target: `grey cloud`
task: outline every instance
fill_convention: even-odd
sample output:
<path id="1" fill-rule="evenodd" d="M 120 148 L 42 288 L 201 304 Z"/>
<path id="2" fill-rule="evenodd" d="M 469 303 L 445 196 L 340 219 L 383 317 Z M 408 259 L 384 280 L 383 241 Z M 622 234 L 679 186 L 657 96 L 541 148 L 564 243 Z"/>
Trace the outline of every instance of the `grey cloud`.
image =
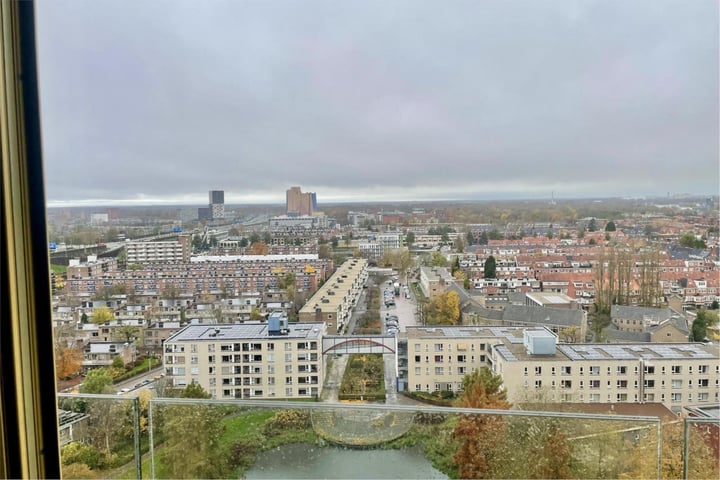
<path id="1" fill-rule="evenodd" d="M 709 193 L 718 192 L 718 7 L 714 1 L 520 1 L 448 2 L 190 1 L 105 2 L 40 0 L 38 25 L 48 200 L 160 198 L 203 198 L 209 188 L 225 188 L 228 199 L 271 198 L 281 202 L 286 187 L 300 184 L 326 198 L 434 196 L 547 196 L 552 189 L 573 196 L 663 194 L 667 191 Z"/>

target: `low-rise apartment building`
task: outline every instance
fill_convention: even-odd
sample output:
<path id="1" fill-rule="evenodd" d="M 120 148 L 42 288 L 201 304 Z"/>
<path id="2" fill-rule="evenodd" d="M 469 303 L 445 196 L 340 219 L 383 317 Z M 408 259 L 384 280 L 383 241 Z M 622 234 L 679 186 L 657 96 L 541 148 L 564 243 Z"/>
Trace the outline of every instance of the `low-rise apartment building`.
<path id="1" fill-rule="evenodd" d="M 720 346 L 696 343 L 656 344 L 639 343 L 625 344 L 558 344 L 556 336 L 546 328 L 486 327 L 411 327 L 407 329 L 407 365 L 408 389 L 417 391 L 461 390 L 464 374 L 486 366 L 502 377 L 511 404 L 530 401 L 539 396 L 548 401 L 589 403 L 608 402 L 660 402 L 678 414 L 687 405 L 718 403 L 720 388 Z"/>
<path id="2" fill-rule="evenodd" d="M 316 398 L 322 390 L 324 375 L 322 349 L 323 323 L 287 324 L 287 316 L 283 314 L 271 316 L 267 323 L 220 324 L 216 325 L 191 325 L 173 335 L 165 341 L 163 358 L 165 370 L 172 386 L 182 388 L 191 383 L 199 384 L 215 398 L 222 399 L 235 398 L 273 399 Z"/>

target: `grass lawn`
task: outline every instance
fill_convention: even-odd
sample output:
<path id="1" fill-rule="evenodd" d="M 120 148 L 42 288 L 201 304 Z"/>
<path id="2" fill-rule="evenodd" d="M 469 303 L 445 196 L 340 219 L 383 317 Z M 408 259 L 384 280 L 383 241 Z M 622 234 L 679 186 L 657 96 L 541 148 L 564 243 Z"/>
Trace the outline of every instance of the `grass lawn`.
<path id="1" fill-rule="evenodd" d="M 66 273 L 67 271 L 67 266 L 63 265 L 51 264 L 51 269 L 54 273 L 58 274 Z"/>

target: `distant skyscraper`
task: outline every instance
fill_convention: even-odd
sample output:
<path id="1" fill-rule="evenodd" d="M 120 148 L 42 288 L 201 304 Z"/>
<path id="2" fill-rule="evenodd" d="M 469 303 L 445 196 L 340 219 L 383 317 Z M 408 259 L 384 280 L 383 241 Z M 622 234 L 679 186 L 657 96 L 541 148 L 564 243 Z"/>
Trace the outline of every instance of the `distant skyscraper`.
<path id="1" fill-rule="evenodd" d="M 303 193 L 298 185 L 286 190 L 286 210 L 288 215 L 292 215 L 307 216 L 312 215 L 317 206 L 316 195 L 314 192 Z"/>
<path id="2" fill-rule="evenodd" d="M 224 204 L 224 191 L 210 191 L 209 194 L 209 204 Z"/>
<path id="3" fill-rule="evenodd" d="M 209 202 L 208 207 L 202 207 L 198 209 L 198 219 L 201 220 L 224 219 L 224 191 L 209 191 Z"/>
<path id="4" fill-rule="evenodd" d="M 224 219 L 224 191 L 209 191 L 209 207 L 211 211 L 211 219 Z"/>

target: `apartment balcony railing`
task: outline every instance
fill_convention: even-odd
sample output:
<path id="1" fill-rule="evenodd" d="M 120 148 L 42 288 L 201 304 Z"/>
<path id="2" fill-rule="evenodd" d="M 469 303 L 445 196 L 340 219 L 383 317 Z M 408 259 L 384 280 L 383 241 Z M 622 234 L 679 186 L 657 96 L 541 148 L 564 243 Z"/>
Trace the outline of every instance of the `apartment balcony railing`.
<path id="1" fill-rule="evenodd" d="M 61 412 L 59 436 L 62 446 L 63 476 L 90 475 L 96 478 L 241 478 L 436 478 L 459 477 L 530 478 L 665 478 L 682 473 L 683 478 L 717 478 L 719 419 L 687 418 L 663 423 L 658 417 L 580 414 L 514 410 L 487 410 L 406 405 L 372 404 L 361 405 L 242 399 L 210 400 L 154 397 L 147 403 L 132 395 L 88 395 L 58 394 L 58 404 Z M 284 395 L 286 387 L 272 386 L 270 394 Z M 245 396 L 253 396 L 254 389 L 247 389 Z"/>

